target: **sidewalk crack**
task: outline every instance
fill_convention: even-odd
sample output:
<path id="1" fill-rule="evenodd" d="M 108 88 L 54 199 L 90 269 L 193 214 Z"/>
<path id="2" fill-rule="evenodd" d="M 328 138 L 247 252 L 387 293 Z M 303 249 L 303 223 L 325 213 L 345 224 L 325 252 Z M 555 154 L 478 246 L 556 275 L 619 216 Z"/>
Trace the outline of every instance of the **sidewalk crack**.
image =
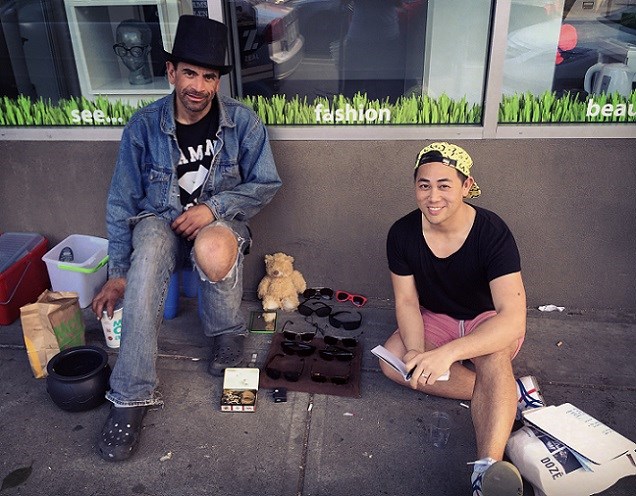
<path id="1" fill-rule="evenodd" d="M 305 423 L 305 431 L 303 437 L 303 441 L 298 481 L 297 485 L 296 496 L 302 496 L 304 491 L 304 485 L 306 470 L 308 455 L 309 436 L 310 434 L 313 406 L 314 394 L 310 392 L 307 407 L 307 413 Z"/>

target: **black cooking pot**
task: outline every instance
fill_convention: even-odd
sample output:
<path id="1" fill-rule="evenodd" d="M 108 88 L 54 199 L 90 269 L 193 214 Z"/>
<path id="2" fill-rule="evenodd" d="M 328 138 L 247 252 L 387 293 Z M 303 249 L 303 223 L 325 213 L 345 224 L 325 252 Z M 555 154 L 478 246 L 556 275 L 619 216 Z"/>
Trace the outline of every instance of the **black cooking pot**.
<path id="1" fill-rule="evenodd" d="M 108 389 L 111 369 L 108 363 L 108 356 L 104 349 L 94 346 L 78 346 L 64 350 L 53 357 L 47 365 L 47 390 L 54 403 L 62 409 L 69 411 L 84 411 L 97 407 L 105 401 L 105 394 Z"/>

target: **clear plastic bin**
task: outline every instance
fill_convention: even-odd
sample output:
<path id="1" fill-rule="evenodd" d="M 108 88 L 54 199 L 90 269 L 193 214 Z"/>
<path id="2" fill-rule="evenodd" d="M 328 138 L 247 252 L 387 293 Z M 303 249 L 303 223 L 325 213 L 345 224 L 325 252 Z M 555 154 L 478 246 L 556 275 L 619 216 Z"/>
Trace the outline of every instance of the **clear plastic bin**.
<path id="1" fill-rule="evenodd" d="M 91 304 L 93 298 L 107 280 L 108 245 L 108 239 L 86 235 L 74 234 L 69 236 L 45 254 L 42 259 L 46 264 L 51 282 L 52 290 L 57 291 L 70 291 L 77 292 L 79 296 L 79 304 L 82 309 Z M 64 247 L 71 247 L 74 257 L 73 262 L 63 262 L 59 260 L 60 253 Z"/>

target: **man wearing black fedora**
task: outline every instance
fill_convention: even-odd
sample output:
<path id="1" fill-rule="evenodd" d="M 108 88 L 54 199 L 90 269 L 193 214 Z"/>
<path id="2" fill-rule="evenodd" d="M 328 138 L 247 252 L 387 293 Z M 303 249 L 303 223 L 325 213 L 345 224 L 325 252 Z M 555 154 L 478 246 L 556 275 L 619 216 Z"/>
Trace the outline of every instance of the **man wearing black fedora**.
<path id="1" fill-rule="evenodd" d="M 167 78 L 175 90 L 171 94 L 139 110 L 125 126 L 107 202 L 107 225 L 109 241 L 109 279 L 93 300 L 92 309 L 100 317 L 104 311 L 111 316 L 118 301 L 123 300 L 123 318 L 120 351 L 110 379 L 110 390 L 106 395 L 113 405 L 98 440 L 98 451 L 105 460 L 118 461 L 130 457 L 138 445 L 144 415 L 149 407 L 162 404 L 156 372 L 157 339 L 170 277 L 175 269 L 191 265 L 199 278 L 199 313 L 204 333 L 212 339 L 211 374 L 221 376 L 225 368 L 240 365 L 246 329 L 240 310 L 242 291 L 243 259 L 251 243 L 248 220 L 271 200 L 281 185 L 270 147 L 267 131 L 254 112 L 236 100 L 218 93 L 221 77 L 233 68 L 225 63 L 228 37 L 227 27 L 221 23 L 204 17 L 185 15 L 180 17 L 171 54 L 166 52 Z"/>

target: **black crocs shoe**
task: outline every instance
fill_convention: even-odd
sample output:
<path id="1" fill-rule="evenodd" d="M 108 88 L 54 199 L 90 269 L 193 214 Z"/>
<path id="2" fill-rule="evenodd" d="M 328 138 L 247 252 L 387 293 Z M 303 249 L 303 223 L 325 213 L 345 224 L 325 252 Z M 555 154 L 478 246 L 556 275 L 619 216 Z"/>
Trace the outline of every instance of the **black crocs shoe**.
<path id="1" fill-rule="evenodd" d="M 147 406 L 131 407 L 119 407 L 112 406 L 109 413 L 98 440 L 98 450 L 100 455 L 104 460 L 111 461 L 122 461 L 127 459 L 134 454 L 138 445 L 142 428 L 142 421 L 149 407 Z"/>
<path id="2" fill-rule="evenodd" d="M 223 334 L 218 336 L 214 337 L 214 342 L 212 346 L 212 357 L 207 371 L 212 375 L 218 377 L 223 376 L 225 369 L 231 367 L 235 367 L 242 362 L 245 336 L 241 334 Z"/>

